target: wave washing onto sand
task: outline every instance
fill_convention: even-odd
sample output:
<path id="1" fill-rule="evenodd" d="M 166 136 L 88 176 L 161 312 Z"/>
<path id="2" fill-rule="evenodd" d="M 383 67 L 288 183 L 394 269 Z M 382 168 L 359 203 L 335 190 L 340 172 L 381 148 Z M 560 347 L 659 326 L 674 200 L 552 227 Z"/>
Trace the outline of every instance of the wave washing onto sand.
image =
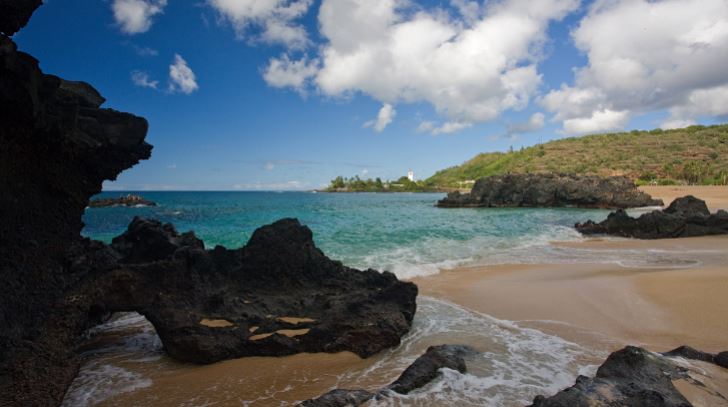
<path id="1" fill-rule="evenodd" d="M 537 394 L 550 394 L 571 385 L 578 374 L 592 374 L 606 354 L 589 349 L 548 334 L 467 310 L 451 303 L 421 296 L 418 300 L 418 310 L 411 331 L 398 347 L 371 358 L 371 364 L 346 370 L 337 377 L 334 388 L 366 388 L 372 390 L 393 380 L 430 346 L 447 343 L 470 345 L 482 352 L 467 360 L 469 373 L 464 374 L 444 369 L 442 378 L 407 396 L 397 395 L 375 402 L 374 406 L 397 406 L 402 405 L 439 406 L 445 404 L 463 406 L 514 406 L 528 404 Z M 124 314 L 113 322 L 96 328 L 99 338 L 111 334 L 114 340 L 98 342 L 99 347 L 82 354 L 86 361 L 64 400 L 63 406 L 124 405 L 119 397 L 141 390 L 154 396 L 137 405 L 188 405 L 235 404 L 253 406 L 295 406 L 296 387 L 299 383 L 317 381 L 317 377 L 295 377 L 295 371 L 277 381 L 274 387 L 261 388 L 258 394 L 251 394 L 245 384 L 227 374 L 214 377 L 201 366 L 195 379 L 205 390 L 195 393 L 193 400 L 172 399 L 163 385 L 156 394 L 153 378 L 174 367 L 168 358 L 160 358 L 163 351 L 151 325 L 143 317 L 133 314 Z M 247 395 L 238 394 L 243 390 L 249 391 Z M 320 388 L 321 394 L 331 389 Z"/>
<path id="2" fill-rule="evenodd" d="M 85 361 L 78 375 L 67 392 L 61 405 L 63 407 L 80 407 L 93 406 L 119 394 L 132 392 L 152 385 L 152 381 L 141 373 L 129 370 L 129 364 L 144 364 L 157 362 L 163 355 L 162 344 L 153 327 L 143 316 L 137 313 L 119 313 L 107 322 L 88 330 L 89 343 L 84 347 L 88 349 L 80 355 Z"/>
<path id="3" fill-rule="evenodd" d="M 390 271 L 403 279 L 408 279 L 436 274 L 441 271 L 469 265 L 485 265 L 553 262 L 560 256 L 556 256 L 551 241 L 566 241 L 573 242 L 583 240 L 582 236 L 573 229 L 561 226 L 545 226 L 543 232 L 537 234 L 507 238 L 492 236 L 475 237 L 468 240 L 460 240 L 436 238 L 423 239 L 412 244 L 370 254 L 360 259 L 351 259 L 352 266 L 362 268 L 371 268 Z"/>
<path id="4" fill-rule="evenodd" d="M 465 241 L 434 238 L 423 240 L 410 245 L 373 253 L 365 257 L 351 260 L 352 266 L 360 268 L 371 268 L 391 271 L 402 279 L 409 279 L 437 274 L 441 271 L 471 266 L 491 266 L 515 264 L 612 264 L 625 268 L 658 269 L 677 269 L 699 267 L 706 262 L 716 263 L 728 262 L 728 254 L 715 250 L 675 249 L 667 250 L 639 248 L 632 249 L 624 248 L 619 249 L 579 247 L 569 243 L 584 242 L 588 240 L 571 228 L 560 226 L 546 226 L 544 231 L 537 234 L 506 239 L 489 236 L 477 237 Z M 622 241 L 626 239 L 604 237 L 603 241 Z"/>
<path id="5" fill-rule="evenodd" d="M 411 332 L 404 338 L 400 346 L 390 351 L 376 363 L 363 372 L 352 372 L 340 378 L 337 388 L 356 388 L 360 381 L 366 381 L 369 375 L 388 372 L 388 379 L 393 380 L 429 346 L 447 343 L 470 345 L 482 353 L 467 359 L 468 373 L 462 374 L 454 370 L 444 369 L 442 377 L 426 386 L 407 395 L 391 394 L 389 398 L 371 402 L 368 406 L 396 406 L 407 405 L 430 406 L 452 405 L 463 406 L 520 406 L 530 404 L 534 397 L 541 394 L 551 394 L 571 385 L 579 374 L 592 375 L 607 353 L 595 351 L 534 329 L 524 328 L 510 321 L 499 320 L 484 314 L 475 312 L 445 301 L 428 297 L 419 297 L 418 302 L 418 313 Z"/>

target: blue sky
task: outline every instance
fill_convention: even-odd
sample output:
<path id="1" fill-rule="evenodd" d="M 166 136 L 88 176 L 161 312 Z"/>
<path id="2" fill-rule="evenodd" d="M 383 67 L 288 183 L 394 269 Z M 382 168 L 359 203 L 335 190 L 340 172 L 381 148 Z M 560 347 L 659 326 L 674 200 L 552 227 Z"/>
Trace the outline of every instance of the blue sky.
<path id="1" fill-rule="evenodd" d="M 728 6 L 724 0 L 602 0 L 590 3 L 573 0 L 508 0 L 483 2 L 463 0 L 203 0 L 196 2 L 173 0 L 49 0 L 35 14 L 28 26 L 14 37 L 20 48 L 39 59 L 44 72 L 91 83 L 108 99 L 105 106 L 143 116 L 150 121 L 148 141 L 155 146 L 152 158 L 123 173 L 116 182 L 106 183 L 105 189 L 260 189 L 273 190 L 318 188 L 337 175 L 396 179 L 411 168 L 420 179 L 486 151 L 501 151 L 561 137 L 604 131 L 677 127 L 693 123 L 708 124 L 725 121 L 728 111 Z"/>

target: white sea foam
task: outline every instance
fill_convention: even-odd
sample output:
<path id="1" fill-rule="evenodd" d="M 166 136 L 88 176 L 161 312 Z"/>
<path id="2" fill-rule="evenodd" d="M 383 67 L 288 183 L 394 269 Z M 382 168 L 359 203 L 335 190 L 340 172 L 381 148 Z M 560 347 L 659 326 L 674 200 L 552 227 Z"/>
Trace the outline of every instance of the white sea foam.
<path id="1" fill-rule="evenodd" d="M 432 275 L 441 271 L 466 266 L 487 266 L 511 264 L 613 264 L 626 268 L 661 269 L 674 269 L 698 267 L 707 262 L 715 263 L 728 262 L 728 253 L 715 250 L 674 249 L 668 250 L 644 249 L 618 249 L 579 247 L 569 246 L 556 243 L 585 241 L 583 237 L 572 228 L 560 226 L 548 226 L 539 234 L 505 238 L 490 236 L 477 237 L 467 240 L 432 238 L 424 239 L 412 244 L 374 252 L 362 258 L 350 259 L 349 264 L 361 268 L 371 268 L 390 271 L 403 279 Z M 623 240 L 619 238 L 605 238 L 605 240 Z"/>
<path id="2" fill-rule="evenodd" d="M 356 388 L 358 382 L 367 380 L 370 375 L 385 375 L 390 380 L 394 380 L 399 373 L 421 355 L 426 347 L 444 343 L 463 343 L 474 347 L 481 353 L 467 359 L 469 373 L 463 374 L 453 370 L 443 369 L 441 377 L 423 388 L 406 395 L 392 394 L 387 398 L 372 402 L 372 406 L 395 406 L 412 405 L 435 406 L 446 405 L 469 406 L 511 406 L 528 404 L 538 394 L 552 394 L 561 389 L 572 385 L 578 374 L 593 374 L 599 361 L 607 354 L 592 350 L 534 329 L 524 328 L 515 323 L 496 319 L 489 316 L 468 310 L 448 302 L 421 296 L 418 300 L 418 312 L 411 331 L 403 340 L 401 345 L 385 354 L 374 364 L 364 371 L 352 371 L 340 377 L 336 387 Z"/>
<path id="3" fill-rule="evenodd" d="M 152 381 L 139 374 L 131 372 L 120 367 L 108 364 L 100 364 L 91 362 L 83 366 L 68 392 L 67 392 L 61 405 L 65 407 L 77 407 L 94 406 L 116 395 L 133 391 L 143 388 L 148 387 L 152 385 Z"/>
<path id="4" fill-rule="evenodd" d="M 118 362 L 146 364 L 157 362 L 163 354 L 161 341 L 157 335 L 152 325 L 141 315 L 137 313 L 119 313 L 105 323 L 91 329 L 87 333 L 88 338 L 113 335 L 114 340 L 92 349 L 83 353 L 82 357 L 85 361 L 78 375 L 73 381 L 62 402 L 62 406 L 94 406 L 116 395 L 135 391 L 152 385 L 152 381 L 143 375 L 121 367 Z"/>

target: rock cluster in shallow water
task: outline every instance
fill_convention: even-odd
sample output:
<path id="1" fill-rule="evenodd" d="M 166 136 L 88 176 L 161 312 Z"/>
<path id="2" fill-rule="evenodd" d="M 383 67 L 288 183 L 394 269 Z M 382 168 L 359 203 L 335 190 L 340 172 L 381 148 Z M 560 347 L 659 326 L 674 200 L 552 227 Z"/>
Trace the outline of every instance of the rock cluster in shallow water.
<path id="1" fill-rule="evenodd" d="M 597 223 L 590 220 L 584 223 L 576 223 L 575 228 L 581 233 L 587 235 L 596 235 L 600 234 L 643 239 L 653 239 L 691 237 L 728 234 L 728 212 L 720 210 L 713 214 L 710 213 L 705 202 L 693 196 L 687 196 L 674 200 L 665 210 L 657 210 L 643 214 L 636 218 L 630 216 L 623 210 L 618 210 L 608 215 L 607 220 Z"/>
<path id="2" fill-rule="evenodd" d="M 662 201 L 653 199 L 647 194 L 638 190 L 632 181 L 625 177 L 604 177 L 546 173 L 544 174 L 511 174 L 486 177 L 477 180 L 469 194 L 453 192 L 438 202 L 437 206 L 446 208 L 459 207 L 562 207 L 607 208 L 611 209 L 662 205 Z"/>

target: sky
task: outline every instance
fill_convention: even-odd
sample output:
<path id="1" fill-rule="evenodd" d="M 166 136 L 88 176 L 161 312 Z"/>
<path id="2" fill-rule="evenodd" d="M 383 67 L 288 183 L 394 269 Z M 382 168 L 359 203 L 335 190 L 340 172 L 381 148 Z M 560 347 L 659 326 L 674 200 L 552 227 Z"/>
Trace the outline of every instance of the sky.
<path id="1" fill-rule="evenodd" d="M 564 137 L 636 129 L 670 128 L 728 122 L 728 1 L 724 0 L 438 0 L 46 0 L 25 29 L 13 37 L 21 49 L 38 58 L 44 72 L 91 83 L 108 100 L 104 106 L 145 117 L 150 123 L 147 141 L 154 145 L 152 158 L 122 173 L 116 181 L 104 183 L 104 190 L 292 190 L 320 188 L 338 175 L 397 179 L 411 169 L 420 180 L 483 152 L 504 151 Z"/>

